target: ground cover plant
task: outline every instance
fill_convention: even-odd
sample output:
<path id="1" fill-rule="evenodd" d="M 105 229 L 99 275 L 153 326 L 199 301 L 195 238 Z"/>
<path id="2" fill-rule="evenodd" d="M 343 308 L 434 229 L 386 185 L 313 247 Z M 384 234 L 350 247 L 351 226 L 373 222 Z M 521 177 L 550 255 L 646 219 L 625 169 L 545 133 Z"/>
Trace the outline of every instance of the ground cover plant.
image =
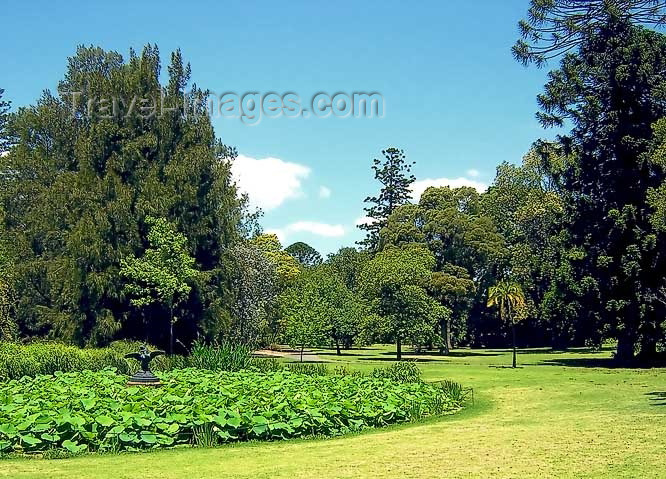
<path id="1" fill-rule="evenodd" d="M 137 450 L 187 444 L 208 446 L 225 442 L 255 440 L 271 440 L 317 436 L 333 436 L 372 427 L 378 427 L 456 411 L 461 405 L 460 401 L 448 398 L 447 390 L 440 385 L 421 382 L 400 382 L 368 375 L 304 375 L 285 370 L 269 373 L 252 372 L 220 372 L 186 369 L 162 373 L 163 388 L 126 387 L 126 377 L 112 370 L 59 373 L 9 381 L 0 385 L 0 449 L 4 452 L 40 452 L 62 449 L 72 452 Z"/>
<path id="2" fill-rule="evenodd" d="M 454 349 L 449 357 L 406 351 L 406 356 L 416 360 L 425 381 L 438 381 L 448 378 L 474 389 L 474 399 L 461 412 L 439 419 L 384 428 L 323 440 L 296 440 L 238 444 L 216 448 L 181 448 L 143 454 L 89 454 L 57 461 L 10 459 L 0 461 L 0 477 L 15 479 L 127 479 L 139 477 L 146 479 L 203 479 L 212 477 L 305 479 L 310 478 L 397 478 L 550 478 L 660 478 L 666 466 L 663 443 L 666 432 L 666 376 L 662 369 L 631 369 L 614 367 L 611 350 L 592 351 L 582 348 L 565 352 L 542 349 L 518 350 L 518 369 L 511 369 L 511 350 L 476 350 Z M 317 352 L 320 358 L 334 361 L 328 368 L 341 367 L 369 375 L 374 368 L 387 366 L 395 355 L 395 345 L 377 346 L 361 350 L 356 349 L 338 360 L 335 349 Z"/>

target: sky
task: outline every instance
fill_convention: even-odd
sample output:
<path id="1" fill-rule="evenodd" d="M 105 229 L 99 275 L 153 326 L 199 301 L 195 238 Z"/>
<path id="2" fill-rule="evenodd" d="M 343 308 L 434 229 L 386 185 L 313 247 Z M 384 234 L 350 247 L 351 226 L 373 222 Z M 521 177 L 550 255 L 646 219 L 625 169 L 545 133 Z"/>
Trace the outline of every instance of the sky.
<path id="1" fill-rule="evenodd" d="M 382 117 L 299 115 L 245 119 L 216 115 L 212 118 L 216 133 L 225 143 L 236 147 L 240 155 L 233 169 L 240 188 L 249 193 L 251 203 L 265 211 L 261 222 L 265 230 L 277 233 L 285 246 L 299 240 L 309 243 L 325 255 L 362 238 L 356 224 L 363 219 L 363 198 L 377 193 L 380 185 L 373 179 L 372 162 L 387 147 L 400 147 L 414 164 L 415 197 L 429 185 L 470 185 L 482 190 L 493 181 L 496 166 L 502 162 L 519 163 L 535 139 L 552 136 L 552 132 L 542 130 L 535 118 L 537 96 L 546 80 L 547 69 L 525 68 L 512 58 L 510 49 L 518 36 L 517 22 L 527 11 L 529 0 L 423 1 L 315 1 L 107 2 L 52 2 L 3 0 L 1 10 L 5 19 L 0 35 L 0 86 L 14 108 L 34 103 L 44 89 L 54 90 L 64 73 L 67 58 L 75 53 L 77 45 L 94 45 L 126 55 L 131 47 L 139 51 L 148 43 L 159 45 L 164 71 L 171 52 L 179 47 L 192 69 L 192 80 L 201 88 L 242 98 L 246 93 L 295 93 L 304 109 L 316 93 L 328 95 L 378 92 L 383 99 Z"/>

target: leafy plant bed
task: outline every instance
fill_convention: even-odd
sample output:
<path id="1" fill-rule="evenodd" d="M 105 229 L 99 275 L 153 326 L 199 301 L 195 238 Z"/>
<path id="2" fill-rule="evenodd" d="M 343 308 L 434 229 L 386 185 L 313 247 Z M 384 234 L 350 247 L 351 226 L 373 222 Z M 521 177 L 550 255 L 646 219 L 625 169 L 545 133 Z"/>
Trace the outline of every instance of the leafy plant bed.
<path id="1" fill-rule="evenodd" d="M 217 372 L 193 369 L 183 369 L 160 374 L 165 386 L 158 389 L 126 387 L 126 378 L 113 370 L 75 372 L 13 380 L 0 384 L 0 452 L 40 452 L 64 449 L 71 452 L 136 450 L 188 444 L 210 446 L 231 441 L 272 440 L 316 436 L 333 436 L 372 427 L 379 427 L 429 416 L 451 413 L 462 407 L 459 400 L 450 396 L 448 387 L 420 382 L 397 382 L 389 379 L 364 376 L 315 376 L 299 374 L 285 370 L 276 372 Z"/>

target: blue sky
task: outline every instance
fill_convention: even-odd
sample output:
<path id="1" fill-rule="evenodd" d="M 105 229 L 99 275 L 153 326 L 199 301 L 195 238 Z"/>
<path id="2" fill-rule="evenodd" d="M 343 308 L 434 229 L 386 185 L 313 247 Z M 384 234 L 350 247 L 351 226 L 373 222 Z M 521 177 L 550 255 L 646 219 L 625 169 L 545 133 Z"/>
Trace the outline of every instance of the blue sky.
<path id="1" fill-rule="evenodd" d="M 286 244 L 304 240 L 325 254 L 362 237 L 354 223 L 363 216 L 363 198 L 378 191 L 369 166 L 386 146 L 401 147 L 416 164 L 414 171 L 421 188 L 428 184 L 489 184 L 500 161 L 518 162 L 536 138 L 553 135 L 542 130 L 535 119 L 536 98 L 545 80 L 546 71 L 523 67 L 513 60 L 509 49 L 517 37 L 517 23 L 528 8 L 528 0 L 427 1 L 337 1 L 332 3 L 315 1 L 117 2 L 97 6 L 94 2 L 3 2 L 3 25 L 0 46 L 0 86 L 14 107 L 33 103 L 45 87 L 54 90 L 78 44 L 93 44 L 126 54 L 131 46 L 140 51 L 145 43 L 158 43 L 165 66 L 170 52 L 179 47 L 191 65 L 195 83 L 214 92 L 296 92 L 305 104 L 315 92 L 380 92 L 385 102 L 384 118 L 265 118 L 252 126 L 231 118 L 214 118 L 215 133 L 227 143 L 236 146 L 242 156 L 237 171 L 241 183 L 266 210 L 262 223 L 267 230 L 277 230 Z"/>

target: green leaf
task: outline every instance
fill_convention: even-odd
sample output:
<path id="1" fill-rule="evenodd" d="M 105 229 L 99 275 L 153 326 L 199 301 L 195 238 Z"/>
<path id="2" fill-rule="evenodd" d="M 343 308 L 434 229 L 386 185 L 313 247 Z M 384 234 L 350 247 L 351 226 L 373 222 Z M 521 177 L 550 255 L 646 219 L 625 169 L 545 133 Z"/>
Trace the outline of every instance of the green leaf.
<path id="1" fill-rule="evenodd" d="M 111 417 L 104 415 L 100 415 L 95 418 L 96 422 L 105 427 L 109 427 L 110 426 L 115 422 Z"/>
<path id="2" fill-rule="evenodd" d="M 42 442 L 40 439 L 30 434 L 26 435 L 21 435 L 20 437 L 21 441 L 22 441 L 27 444 L 33 446 Z"/>
<path id="3" fill-rule="evenodd" d="M 87 448 L 87 444 L 79 444 L 78 442 L 69 440 L 65 440 L 62 444 L 64 448 L 73 453 L 77 453 L 82 451 Z"/>
<path id="4" fill-rule="evenodd" d="M 146 432 L 142 432 L 140 436 L 141 440 L 144 442 L 149 444 L 153 444 L 157 442 L 157 437 L 154 433 Z"/>

